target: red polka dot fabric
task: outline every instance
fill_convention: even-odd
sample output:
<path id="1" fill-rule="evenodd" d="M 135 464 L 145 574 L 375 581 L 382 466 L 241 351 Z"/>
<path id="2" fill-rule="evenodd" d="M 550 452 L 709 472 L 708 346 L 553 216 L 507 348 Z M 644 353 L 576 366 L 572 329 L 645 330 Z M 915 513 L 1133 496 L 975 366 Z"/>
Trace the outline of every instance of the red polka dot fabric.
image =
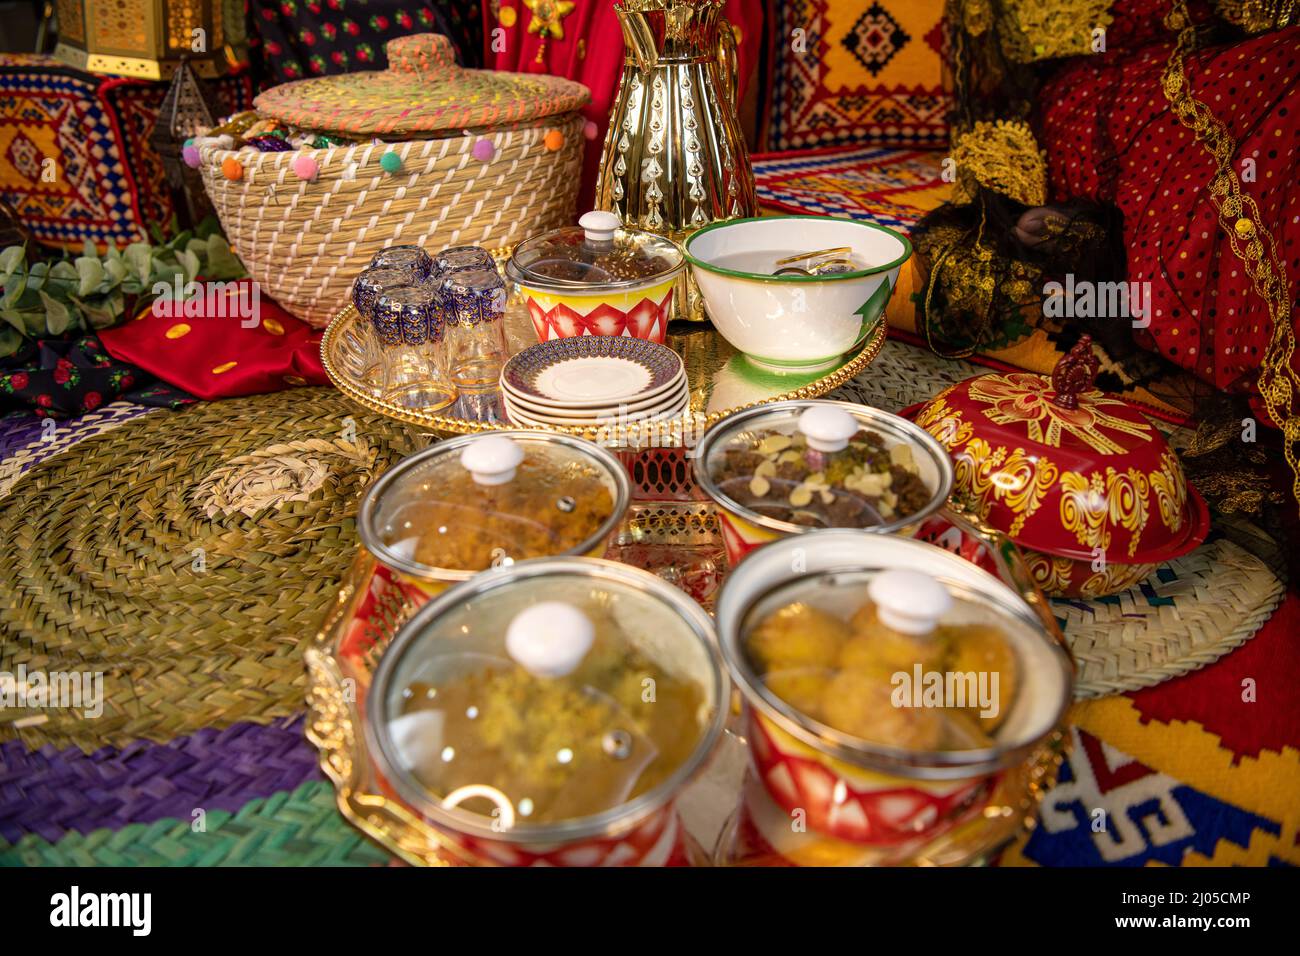
<path id="1" fill-rule="evenodd" d="M 1129 280 L 1151 283 L 1150 328 L 1136 331 L 1139 342 L 1221 390 L 1251 391 L 1271 334 L 1270 315 L 1219 223 L 1207 186 L 1216 166 L 1206 147 L 1173 116 L 1160 81 L 1172 47 L 1167 30 L 1162 37 L 1135 49 L 1114 49 L 1067 64 L 1045 85 L 1040 98 L 1040 126 L 1054 200 L 1081 197 L 1114 204 L 1122 211 Z M 1278 243 L 1294 303 L 1300 271 L 1300 192 L 1296 164 L 1300 144 L 1300 25 L 1198 52 L 1186 60 L 1191 92 L 1225 123 L 1238 145 L 1232 164 L 1244 190 L 1258 202 L 1264 226 Z M 1163 0 L 1146 0 L 1147 6 L 1168 6 Z"/>

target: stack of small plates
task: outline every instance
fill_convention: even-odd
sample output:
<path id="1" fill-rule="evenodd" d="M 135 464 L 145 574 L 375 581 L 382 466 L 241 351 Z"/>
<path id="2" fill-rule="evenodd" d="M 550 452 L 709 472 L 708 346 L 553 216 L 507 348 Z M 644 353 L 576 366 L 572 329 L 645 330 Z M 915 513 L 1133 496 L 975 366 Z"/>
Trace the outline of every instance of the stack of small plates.
<path id="1" fill-rule="evenodd" d="M 667 346 L 627 336 L 585 336 L 544 341 L 515 354 L 504 366 L 500 382 L 504 404 L 512 422 L 524 426 L 581 426 L 619 422 L 663 420 L 682 414 L 688 406 L 687 380 L 681 358 Z"/>

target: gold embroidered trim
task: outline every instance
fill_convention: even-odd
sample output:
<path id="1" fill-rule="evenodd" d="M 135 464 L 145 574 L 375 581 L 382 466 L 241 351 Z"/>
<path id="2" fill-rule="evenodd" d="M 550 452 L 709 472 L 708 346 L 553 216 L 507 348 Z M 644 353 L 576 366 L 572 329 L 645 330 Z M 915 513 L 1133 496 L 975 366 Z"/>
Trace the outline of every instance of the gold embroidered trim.
<path id="1" fill-rule="evenodd" d="M 1104 29 L 1114 22 L 1108 10 L 1113 0 L 1054 0 L 1050 3 L 1039 0 L 1004 0 L 998 19 L 1003 48 L 1011 60 L 1023 63 L 1094 52 L 1093 30 Z"/>
<path id="2" fill-rule="evenodd" d="M 1292 495 L 1300 504 L 1300 463 L 1297 459 L 1297 447 L 1300 443 L 1300 418 L 1293 412 L 1293 404 L 1300 382 L 1292 363 L 1296 342 L 1291 316 L 1290 286 L 1274 237 L 1261 226 L 1262 217 L 1255 199 L 1243 190 L 1231 162 L 1239 146 L 1224 124 L 1216 118 L 1208 106 L 1191 95 L 1184 58 L 1196 47 L 1196 28 L 1189 15 L 1184 0 L 1175 0 L 1164 21 L 1167 28 L 1176 33 L 1176 41 L 1162 77 L 1163 92 L 1179 122 L 1202 141 L 1218 166 L 1210 182 L 1210 195 L 1233 253 L 1239 258 L 1255 289 L 1269 310 L 1272 332 L 1260 370 L 1258 386 L 1268 414 L 1282 426 L 1284 455 L 1293 474 Z"/>
<path id="3" fill-rule="evenodd" d="M 1046 158 L 1028 124 L 1024 122 L 1000 120 L 995 122 L 977 121 L 972 128 L 954 134 L 952 154 L 957 173 L 953 199 L 958 203 L 969 203 L 974 199 L 977 183 L 1028 206 L 1041 206 L 1047 199 Z"/>

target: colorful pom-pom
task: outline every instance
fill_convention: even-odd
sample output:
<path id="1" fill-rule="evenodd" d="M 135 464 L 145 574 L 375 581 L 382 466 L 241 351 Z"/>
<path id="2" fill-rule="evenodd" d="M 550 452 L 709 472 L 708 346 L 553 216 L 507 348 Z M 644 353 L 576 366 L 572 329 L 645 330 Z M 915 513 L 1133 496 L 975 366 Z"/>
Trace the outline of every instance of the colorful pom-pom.
<path id="1" fill-rule="evenodd" d="M 196 146 L 188 145 L 182 149 L 182 158 L 184 163 L 191 168 L 196 168 L 200 165 L 201 159 L 199 150 Z"/>
<path id="2" fill-rule="evenodd" d="M 311 181 L 316 179 L 319 171 L 319 166 L 315 159 L 309 155 L 301 154 L 295 157 L 292 162 L 292 167 L 295 174 L 301 179 Z"/>
<path id="3" fill-rule="evenodd" d="M 243 167 L 241 163 L 232 157 L 228 157 L 222 161 L 221 167 L 223 175 L 229 180 L 236 181 L 241 179 L 243 175 Z"/>
<path id="4" fill-rule="evenodd" d="M 474 144 L 472 148 L 472 153 L 473 157 L 481 162 L 490 162 L 494 156 L 496 151 L 495 147 L 490 139 L 484 137 L 478 139 Z"/>
<path id="5" fill-rule="evenodd" d="M 599 132 L 599 128 L 595 122 L 589 120 L 585 122 L 583 129 L 583 135 L 588 140 L 595 140 Z"/>
<path id="6" fill-rule="evenodd" d="M 402 160 L 396 151 L 388 151 L 383 154 L 380 159 L 380 166 L 385 172 L 392 173 L 396 173 L 402 169 Z"/>
<path id="7" fill-rule="evenodd" d="M 551 151 L 557 151 L 562 148 L 564 141 L 564 135 L 560 130 L 552 129 L 546 133 L 543 141 L 546 148 Z"/>

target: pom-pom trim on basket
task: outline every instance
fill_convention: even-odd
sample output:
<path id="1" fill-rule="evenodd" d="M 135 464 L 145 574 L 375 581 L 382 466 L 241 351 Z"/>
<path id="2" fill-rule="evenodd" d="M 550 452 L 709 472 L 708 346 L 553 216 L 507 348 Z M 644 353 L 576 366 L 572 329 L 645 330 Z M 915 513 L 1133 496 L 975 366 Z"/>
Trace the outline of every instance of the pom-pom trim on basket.
<path id="1" fill-rule="evenodd" d="M 202 143 L 200 173 L 228 240 L 264 293 L 314 327 L 323 328 L 346 298 L 355 275 L 367 266 L 374 253 L 387 245 L 413 243 L 432 249 L 468 243 L 494 249 L 509 248 L 533 234 L 570 224 L 575 216 L 583 150 L 583 116 L 576 112 L 532 124 L 519 124 L 448 137 L 278 152 L 236 151 Z M 317 163 L 315 179 L 300 178 L 292 164 L 303 155 Z M 242 164 L 242 178 L 234 182 L 222 176 L 221 165 L 228 157 Z M 401 170 L 391 174 L 380 167 L 380 157 L 391 150 L 401 158 Z M 493 145 L 493 158 L 486 162 L 474 156 L 475 145 L 486 139 Z M 545 137 L 556 129 L 565 137 L 559 150 L 548 150 Z"/>

